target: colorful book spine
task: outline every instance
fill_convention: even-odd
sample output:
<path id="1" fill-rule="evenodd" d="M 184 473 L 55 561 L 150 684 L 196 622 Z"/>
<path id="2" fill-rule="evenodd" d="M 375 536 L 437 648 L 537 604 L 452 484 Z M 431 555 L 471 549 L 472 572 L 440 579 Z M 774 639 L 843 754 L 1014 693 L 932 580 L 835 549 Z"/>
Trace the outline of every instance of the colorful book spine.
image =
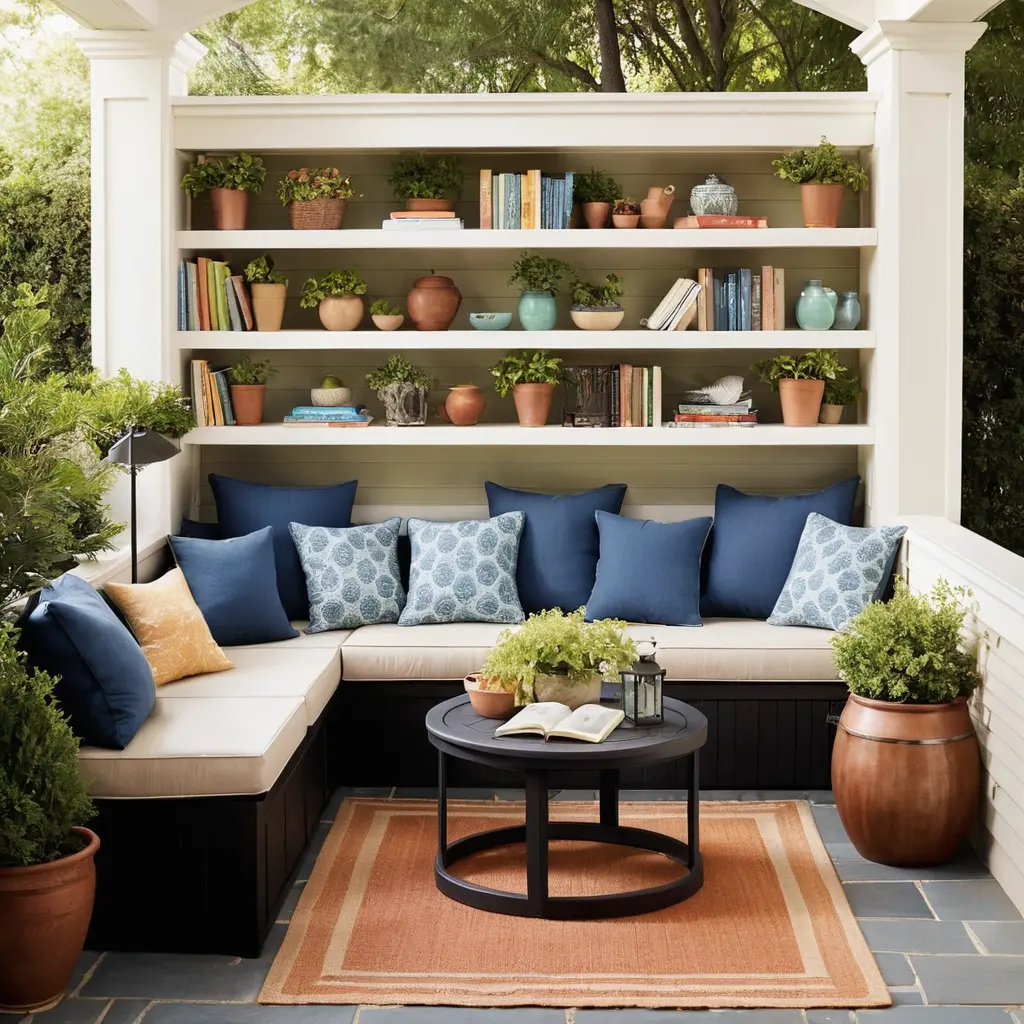
<path id="1" fill-rule="evenodd" d="M 225 331 L 233 329 L 227 304 L 227 294 L 226 283 L 230 275 L 230 267 L 226 262 L 216 261 L 214 265 L 216 282 L 215 292 L 219 325 L 219 329 Z"/>
<path id="2" fill-rule="evenodd" d="M 211 330 L 211 324 L 209 298 L 209 268 L 210 260 L 205 257 L 197 257 L 197 287 L 199 295 L 198 311 L 200 319 L 200 329 L 206 331 Z"/>
<path id="3" fill-rule="evenodd" d="M 568 228 L 570 224 L 574 199 L 574 172 L 569 171 L 565 173 L 564 184 L 564 199 L 562 228 Z"/>
<path id="4" fill-rule="evenodd" d="M 244 279 L 241 275 L 232 275 L 230 279 L 231 284 L 234 289 L 238 306 L 241 316 L 244 330 L 251 331 L 254 327 L 254 320 L 248 292 Z"/>
<path id="5" fill-rule="evenodd" d="M 481 229 L 492 229 L 492 170 L 486 169 L 479 172 L 479 216 Z"/>
<path id="6" fill-rule="evenodd" d="M 748 331 L 752 329 L 752 313 L 751 309 L 752 299 L 752 275 L 749 269 L 743 268 L 738 271 L 739 278 L 738 285 L 739 310 L 738 315 L 738 330 Z"/>
<path id="7" fill-rule="evenodd" d="M 777 331 L 785 331 L 785 271 L 781 268 L 773 268 L 774 317 L 773 324 L 773 329 Z"/>
<path id="8" fill-rule="evenodd" d="M 750 329 L 756 331 L 762 330 L 762 306 L 763 302 L 762 297 L 762 278 L 760 272 L 757 273 L 752 273 L 751 280 L 751 299 L 750 308 L 751 322 Z"/>
<path id="9" fill-rule="evenodd" d="M 236 425 L 230 393 L 230 387 L 227 379 L 228 369 L 211 372 L 211 377 L 219 397 L 225 425 L 231 426 Z"/>
<path id="10" fill-rule="evenodd" d="M 219 330 L 219 315 L 216 297 L 217 293 L 216 266 L 213 260 L 207 260 L 206 264 L 207 298 L 206 298 L 209 315 L 210 330 Z"/>
<path id="11" fill-rule="evenodd" d="M 180 259 L 178 269 L 177 298 L 177 317 L 178 321 L 177 330 L 184 331 L 188 329 L 187 287 L 187 277 L 186 262 Z"/>

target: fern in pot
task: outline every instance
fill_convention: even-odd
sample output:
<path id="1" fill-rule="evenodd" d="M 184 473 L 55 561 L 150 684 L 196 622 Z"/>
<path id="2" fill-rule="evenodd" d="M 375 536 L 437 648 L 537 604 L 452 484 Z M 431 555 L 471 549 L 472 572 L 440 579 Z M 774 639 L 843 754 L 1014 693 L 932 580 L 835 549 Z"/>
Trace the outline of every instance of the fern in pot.
<path id="1" fill-rule="evenodd" d="M 384 405 L 386 426 L 426 425 L 428 393 L 437 383 L 434 378 L 399 354 L 391 355 L 386 363 L 366 376 L 366 383 L 373 390 Z"/>

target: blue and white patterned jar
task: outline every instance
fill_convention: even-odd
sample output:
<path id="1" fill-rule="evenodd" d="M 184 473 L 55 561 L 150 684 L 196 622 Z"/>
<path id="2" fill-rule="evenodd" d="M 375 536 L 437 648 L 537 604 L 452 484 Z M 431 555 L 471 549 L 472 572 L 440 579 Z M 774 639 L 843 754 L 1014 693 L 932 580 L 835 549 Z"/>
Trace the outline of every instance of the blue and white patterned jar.
<path id="1" fill-rule="evenodd" d="M 837 307 L 832 328 L 834 330 L 855 330 L 859 325 L 862 316 L 862 312 L 857 291 L 848 291 L 843 293 Z"/>
<path id="2" fill-rule="evenodd" d="M 825 331 L 831 328 L 835 314 L 833 302 L 819 280 L 810 280 L 804 287 L 796 303 L 796 319 L 799 327 L 805 330 Z"/>
<path id="3" fill-rule="evenodd" d="M 738 210 L 738 198 L 734 188 L 719 179 L 717 175 L 711 174 L 703 184 L 695 186 L 690 192 L 690 203 L 694 216 L 735 216 Z"/>

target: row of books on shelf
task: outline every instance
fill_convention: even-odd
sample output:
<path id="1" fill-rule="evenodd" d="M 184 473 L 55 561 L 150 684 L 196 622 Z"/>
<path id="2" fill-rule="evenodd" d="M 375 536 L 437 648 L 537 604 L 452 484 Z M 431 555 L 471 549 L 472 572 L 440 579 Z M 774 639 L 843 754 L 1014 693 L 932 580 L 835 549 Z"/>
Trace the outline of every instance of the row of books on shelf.
<path id="1" fill-rule="evenodd" d="M 660 427 L 662 403 L 662 368 L 658 366 L 636 366 L 624 364 L 568 367 L 566 371 L 567 397 L 563 417 L 563 427 Z"/>
<path id="2" fill-rule="evenodd" d="M 212 370 L 207 360 L 193 359 L 190 363 L 190 371 L 192 402 L 193 410 L 198 427 L 235 425 L 235 419 L 228 379 L 228 368 Z"/>
<path id="3" fill-rule="evenodd" d="M 764 265 L 759 268 L 702 268 L 697 271 L 697 282 L 699 289 L 697 300 L 697 326 L 699 330 L 722 331 L 781 331 L 785 329 L 785 270 Z"/>
<path id="4" fill-rule="evenodd" d="M 506 173 L 483 169 L 480 173 L 479 202 L 481 229 L 564 229 L 569 227 L 573 201 L 573 171 L 561 175 L 549 175 L 536 168 L 522 173 Z"/>
<path id="5" fill-rule="evenodd" d="M 253 331 L 254 323 L 249 292 L 243 277 L 232 273 L 228 263 L 199 256 L 195 261 L 180 260 L 178 274 L 178 329 L 196 331 L 220 330 Z"/>

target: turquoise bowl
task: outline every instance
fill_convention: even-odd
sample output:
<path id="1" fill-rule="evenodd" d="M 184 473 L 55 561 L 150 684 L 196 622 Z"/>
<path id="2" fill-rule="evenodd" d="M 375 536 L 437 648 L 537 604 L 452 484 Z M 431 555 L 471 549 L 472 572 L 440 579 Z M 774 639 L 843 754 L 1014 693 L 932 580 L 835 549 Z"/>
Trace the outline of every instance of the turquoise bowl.
<path id="1" fill-rule="evenodd" d="M 476 330 L 503 330 L 510 326 L 512 314 L 508 312 L 498 312 L 496 313 L 468 313 L 470 323 Z"/>

